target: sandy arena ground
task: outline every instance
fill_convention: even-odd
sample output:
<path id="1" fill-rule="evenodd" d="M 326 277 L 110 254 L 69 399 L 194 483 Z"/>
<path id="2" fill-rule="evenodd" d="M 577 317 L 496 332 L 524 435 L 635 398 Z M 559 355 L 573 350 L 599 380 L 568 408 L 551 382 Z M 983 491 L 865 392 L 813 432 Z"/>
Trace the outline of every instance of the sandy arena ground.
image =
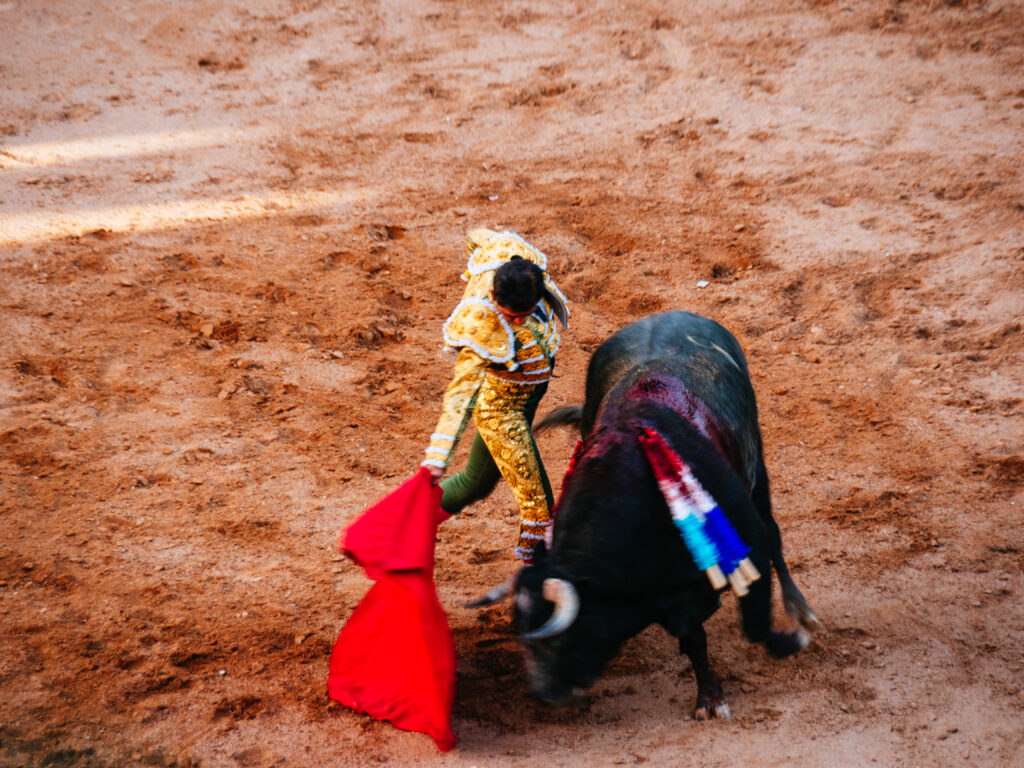
<path id="1" fill-rule="evenodd" d="M 731 0 L 582 2 L 410 0 L 136 0 L 0 0 L 0 765 L 49 767 L 492 766 L 1024 766 L 1024 176 L 1024 5 L 1018 0 Z M 459 650 L 454 752 L 331 704 L 324 693 L 329 648 L 370 582 L 335 549 L 339 529 L 415 469 L 434 423 L 453 358 L 441 348 L 440 325 L 460 296 L 463 234 L 476 225 L 517 230 L 547 253 L 574 312 L 543 412 L 581 399 L 587 355 L 612 331 L 649 312 L 681 307 L 717 318 L 742 340 L 755 378 L 777 511 L 791 567 L 824 626 L 804 653 L 780 663 L 741 638 L 733 599 L 708 623 L 712 657 L 734 712 L 732 721 L 693 722 L 693 674 L 664 631 L 652 628 L 628 644 L 584 702 L 561 711 L 530 702 L 507 604 L 475 612 L 461 604 L 514 571 L 515 505 L 506 487 L 440 529 L 437 577 Z M 559 431 L 539 441 L 557 490 L 575 439 Z"/>

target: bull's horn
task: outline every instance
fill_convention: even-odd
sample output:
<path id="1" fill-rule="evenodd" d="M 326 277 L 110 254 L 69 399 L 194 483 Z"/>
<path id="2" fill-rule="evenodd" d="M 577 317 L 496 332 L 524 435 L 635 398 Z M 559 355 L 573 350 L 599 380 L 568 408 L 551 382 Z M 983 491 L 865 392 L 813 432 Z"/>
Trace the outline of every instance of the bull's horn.
<path id="1" fill-rule="evenodd" d="M 566 630 L 576 618 L 579 612 L 579 598 L 575 588 L 572 583 L 563 579 L 549 578 L 543 582 L 543 597 L 553 603 L 555 607 L 552 615 L 546 623 L 535 631 L 520 636 L 525 640 L 531 640 L 544 639 L 558 634 Z"/>
<path id="2" fill-rule="evenodd" d="M 511 577 L 499 584 L 482 597 L 465 604 L 466 608 L 474 608 L 486 606 L 503 599 L 510 595 L 515 585 L 515 574 Z"/>

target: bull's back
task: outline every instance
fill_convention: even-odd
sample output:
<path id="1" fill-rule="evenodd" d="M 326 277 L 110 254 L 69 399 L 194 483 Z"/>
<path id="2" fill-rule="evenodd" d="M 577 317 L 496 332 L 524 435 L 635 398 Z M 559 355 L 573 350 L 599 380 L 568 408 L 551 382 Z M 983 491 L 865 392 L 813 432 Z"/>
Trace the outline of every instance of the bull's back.
<path id="1" fill-rule="evenodd" d="M 625 327 L 607 340 L 595 351 L 588 368 L 586 397 L 581 424 L 582 434 L 587 435 L 602 416 L 604 404 L 622 402 L 626 394 L 644 379 L 671 377 L 686 392 L 700 399 L 717 418 L 721 426 L 735 442 L 740 455 L 741 472 L 751 484 L 761 455 L 761 440 L 758 424 L 756 403 L 742 347 L 731 333 L 713 320 L 688 312 L 668 312 L 650 316 Z"/>

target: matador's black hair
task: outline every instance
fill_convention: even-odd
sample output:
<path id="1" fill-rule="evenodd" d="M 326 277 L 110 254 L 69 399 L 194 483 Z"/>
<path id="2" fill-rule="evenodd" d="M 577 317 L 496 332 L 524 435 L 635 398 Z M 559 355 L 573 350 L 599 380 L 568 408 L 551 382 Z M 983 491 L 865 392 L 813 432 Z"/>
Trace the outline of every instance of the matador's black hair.
<path id="1" fill-rule="evenodd" d="M 526 312 L 532 310 L 541 299 L 545 300 L 563 326 L 567 326 L 567 312 L 561 300 L 548 289 L 544 281 L 544 274 L 539 266 L 517 255 L 513 255 L 509 261 L 503 264 L 496 270 L 493 284 L 494 296 L 497 303 L 515 312 Z"/>

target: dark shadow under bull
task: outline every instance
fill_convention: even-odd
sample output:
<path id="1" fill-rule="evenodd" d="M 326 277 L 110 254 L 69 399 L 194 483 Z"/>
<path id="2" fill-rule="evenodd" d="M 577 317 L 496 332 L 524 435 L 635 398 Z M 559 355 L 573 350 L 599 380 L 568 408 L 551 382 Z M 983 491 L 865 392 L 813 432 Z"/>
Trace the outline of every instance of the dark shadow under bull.
<path id="1" fill-rule="evenodd" d="M 683 311 L 650 316 L 615 333 L 595 351 L 588 367 L 585 404 L 553 411 L 536 428 L 577 425 L 582 437 L 556 507 L 550 550 L 540 547 L 534 564 L 521 570 L 516 585 L 516 622 L 525 645 L 532 694 L 556 704 L 566 703 L 574 688 L 591 686 L 625 641 L 656 622 L 679 640 L 680 652 L 691 658 L 698 684 L 696 718 L 728 717 L 729 709 L 707 656 L 707 639 L 702 625 L 721 605 L 720 595 L 697 566 L 678 532 L 637 436 L 640 429 L 654 429 L 687 464 L 751 550 L 749 557 L 761 575 L 740 600 L 743 631 L 752 642 L 762 643 L 773 657 L 784 658 L 805 646 L 810 637 L 803 628 L 773 631 L 771 615 L 771 565 L 778 575 L 787 612 L 810 631 L 817 621 L 791 577 L 783 558 L 780 531 L 773 517 L 754 394 L 741 346 L 726 329 L 711 320 Z"/>

